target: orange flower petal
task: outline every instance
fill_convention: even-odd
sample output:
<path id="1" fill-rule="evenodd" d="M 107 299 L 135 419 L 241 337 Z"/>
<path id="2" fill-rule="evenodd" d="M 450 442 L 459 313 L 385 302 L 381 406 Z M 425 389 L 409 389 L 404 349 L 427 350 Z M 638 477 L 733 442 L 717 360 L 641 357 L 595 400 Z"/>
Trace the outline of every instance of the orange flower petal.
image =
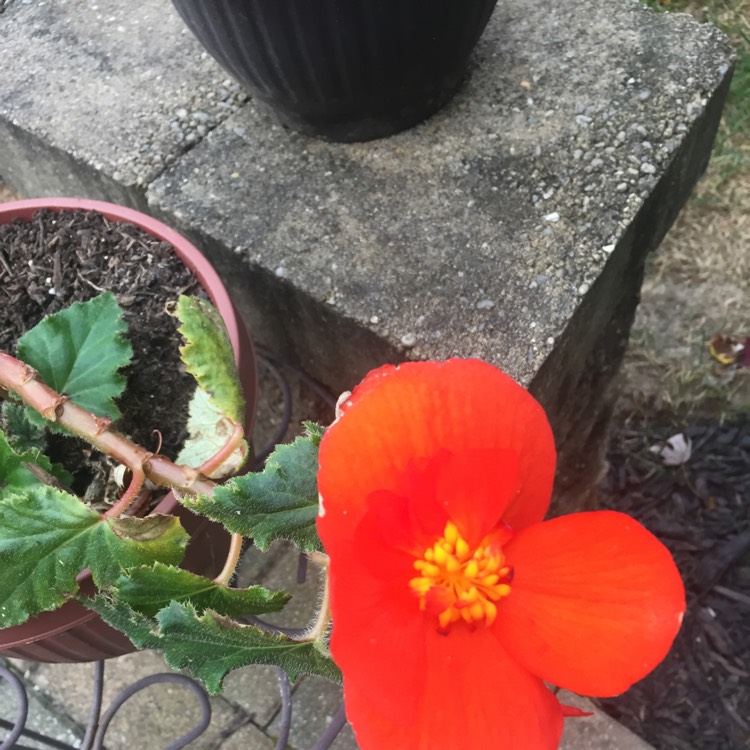
<path id="1" fill-rule="evenodd" d="M 617 695 L 651 671 L 667 653 L 679 629 L 685 609 L 684 587 L 669 551 L 639 523 L 622 513 L 604 511 L 569 515 L 529 527 L 518 534 L 505 549 L 507 562 L 515 568 L 511 594 L 502 601 L 493 630 L 511 654 L 541 679 L 582 694 L 601 696 Z"/>
<path id="2" fill-rule="evenodd" d="M 505 750 L 554 750 L 558 747 L 563 723 L 563 715 L 558 701 L 542 682 L 517 665 L 488 630 L 455 629 L 446 638 L 431 630 L 426 639 L 426 659 L 429 666 L 424 691 L 417 710 L 400 723 L 380 714 L 377 707 L 377 690 L 387 690 L 403 695 L 399 672 L 393 673 L 387 684 L 345 680 L 344 689 L 347 714 L 362 750 L 457 750 L 461 748 L 501 748 Z"/>
<path id="3" fill-rule="evenodd" d="M 418 609 L 418 602 L 407 583 L 413 575 L 413 558 L 387 547 L 379 549 L 375 541 L 365 543 L 367 533 L 358 533 L 354 539 L 337 545 L 337 554 L 329 571 L 330 605 L 334 616 L 330 646 L 333 657 L 346 677 L 380 686 L 372 698 L 379 712 L 397 722 L 415 714 L 418 697 L 423 691 L 425 667 L 424 640 L 427 623 Z M 398 689 L 389 689 L 395 673 Z"/>
<path id="4" fill-rule="evenodd" d="M 502 517 L 516 529 L 542 520 L 548 506 L 554 470 L 555 454 L 551 431 L 541 406 L 521 387 L 495 367 L 478 360 L 455 360 L 443 362 L 420 362 L 384 367 L 370 374 L 343 405 L 344 416 L 327 429 L 320 448 L 319 488 L 323 501 L 321 536 L 325 536 L 328 513 L 352 529 L 367 510 L 367 498 L 373 492 L 388 491 L 403 495 L 405 477 L 417 475 L 419 466 L 446 456 L 444 474 L 434 480 L 452 492 L 470 480 L 494 491 L 472 497 L 471 518 L 476 527 L 490 527 Z M 467 508 L 468 492 L 465 488 L 459 497 L 437 498 L 441 502 Z"/>

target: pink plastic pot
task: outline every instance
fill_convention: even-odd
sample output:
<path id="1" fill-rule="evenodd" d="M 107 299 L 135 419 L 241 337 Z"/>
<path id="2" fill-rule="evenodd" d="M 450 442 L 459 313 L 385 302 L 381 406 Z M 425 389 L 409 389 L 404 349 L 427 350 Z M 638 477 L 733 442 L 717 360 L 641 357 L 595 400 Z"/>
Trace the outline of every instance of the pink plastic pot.
<path id="1" fill-rule="evenodd" d="M 168 226 L 143 213 L 114 204 L 92 200 L 64 198 L 42 198 L 0 204 L 0 224 L 7 224 L 17 219 L 30 220 L 39 209 L 96 211 L 112 221 L 133 223 L 154 236 L 171 244 L 180 258 L 198 279 L 225 323 L 240 371 L 246 403 L 246 434 L 251 433 L 257 407 L 258 391 L 256 358 L 250 336 L 213 267 L 193 244 Z M 125 636 L 102 621 L 97 615 L 76 602 L 69 602 L 58 610 L 44 613 L 21 625 L 0 631 L 0 655 L 43 662 L 83 662 L 109 658 L 133 652 L 136 648 Z M 229 535 L 222 526 L 186 511 L 170 492 L 154 509 L 156 513 L 177 515 L 192 537 L 182 566 L 194 572 L 214 576 L 221 570 L 228 551 Z M 91 576 L 85 571 L 77 578 L 82 591 L 91 595 L 95 590 Z"/>

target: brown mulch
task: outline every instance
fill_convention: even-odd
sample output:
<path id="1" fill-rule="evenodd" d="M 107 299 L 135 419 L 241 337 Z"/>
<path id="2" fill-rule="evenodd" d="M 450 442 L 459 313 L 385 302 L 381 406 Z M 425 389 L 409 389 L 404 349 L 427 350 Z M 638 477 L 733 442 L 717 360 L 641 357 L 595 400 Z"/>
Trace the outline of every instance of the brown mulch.
<path id="1" fill-rule="evenodd" d="M 750 746 L 750 414 L 730 424 L 702 423 L 685 426 L 672 424 L 628 424 L 611 437 L 610 471 L 603 485 L 604 505 L 633 515 L 662 540 L 671 551 L 686 584 L 688 607 L 683 626 L 668 657 L 652 674 L 618 698 L 600 701 L 604 709 L 659 750 L 748 750 Z M 687 464 L 667 468 L 659 455 L 648 450 L 680 432 L 692 440 L 692 454 Z"/>
<path id="2" fill-rule="evenodd" d="M 147 448 L 157 450 L 159 438 L 153 431 L 158 429 L 162 442 L 161 452 L 174 458 L 184 440 L 188 404 L 195 386 L 194 380 L 184 370 L 177 351 L 182 339 L 177 332 L 177 321 L 165 312 L 165 303 L 182 295 L 202 292 L 199 283 L 172 251 L 171 246 L 152 237 L 133 225 L 113 222 L 93 212 L 40 212 L 34 221 L 0 225 L 0 349 L 14 354 L 16 339 L 45 316 L 58 311 L 77 301 L 87 300 L 106 290 L 112 291 L 123 309 L 134 354 L 133 362 L 126 370 L 127 388 L 117 403 L 124 415 L 116 427 Z"/>

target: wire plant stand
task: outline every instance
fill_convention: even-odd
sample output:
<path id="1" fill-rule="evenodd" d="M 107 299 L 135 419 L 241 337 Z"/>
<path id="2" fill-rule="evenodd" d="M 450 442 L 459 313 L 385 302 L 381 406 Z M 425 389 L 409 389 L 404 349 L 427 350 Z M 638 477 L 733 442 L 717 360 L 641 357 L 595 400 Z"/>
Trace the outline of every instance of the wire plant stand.
<path id="1" fill-rule="evenodd" d="M 74 746 L 27 727 L 29 704 L 27 687 L 18 675 L 0 665 L 0 679 L 9 685 L 15 697 L 17 711 L 13 722 L 0 717 L 0 728 L 8 732 L 0 746 L 0 750 L 32 750 L 28 745 L 23 744 L 24 738 L 56 750 L 103 750 L 107 731 L 113 719 L 126 705 L 128 700 L 146 688 L 161 684 L 174 684 L 188 691 L 197 699 L 197 711 L 184 723 L 193 725 L 182 736 L 165 746 L 164 750 L 178 750 L 187 746 L 203 734 L 211 724 L 212 710 L 208 695 L 203 687 L 193 679 L 185 675 L 173 673 L 159 673 L 142 678 L 122 690 L 113 700 L 107 709 L 102 713 L 105 672 L 105 661 L 97 661 L 95 668 L 89 721 L 82 741 Z M 281 703 L 278 736 L 274 750 L 285 750 L 288 744 L 293 714 L 292 689 L 286 674 L 278 668 L 274 668 L 277 673 Z M 347 722 L 342 705 L 317 741 L 309 750 L 328 750 Z"/>

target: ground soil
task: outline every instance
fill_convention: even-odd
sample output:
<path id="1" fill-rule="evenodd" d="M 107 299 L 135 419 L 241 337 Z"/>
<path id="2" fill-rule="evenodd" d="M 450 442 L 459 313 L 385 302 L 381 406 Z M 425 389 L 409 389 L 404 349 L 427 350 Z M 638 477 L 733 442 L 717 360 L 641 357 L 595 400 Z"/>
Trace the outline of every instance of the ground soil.
<path id="1" fill-rule="evenodd" d="M 750 746 L 750 416 L 719 425 L 715 420 L 695 419 L 688 424 L 662 417 L 630 420 L 618 425 L 610 446 L 610 470 L 602 488 L 602 505 L 631 514 L 659 537 L 672 552 L 686 585 L 688 609 L 676 643 L 665 661 L 652 674 L 618 698 L 601 702 L 604 709 L 660 750 L 748 750 Z M 681 466 L 667 467 L 657 452 L 678 430 L 692 442 L 691 458 Z"/>
<path id="2" fill-rule="evenodd" d="M 735 190 L 731 201 L 718 204 L 708 188 L 715 177 L 710 171 L 699 187 L 697 197 L 688 203 L 662 244 L 650 257 L 624 368 L 624 381 L 620 420 L 635 412 L 670 412 L 681 415 L 709 414 L 718 419 L 750 408 L 750 368 L 724 367 L 710 356 L 707 343 L 715 333 L 743 339 L 750 335 L 750 177 Z"/>
<path id="3" fill-rule="evenodd" d="M 19 222 L 0 226 L 0 349 L 14 353 L 16 339 L 46 315 L 57 312 L 75 302 L 89 299 L 106 290 L 112 291 L 123 309 L 134 357 L 126 371 L 127 387 L 117 404 L 124 415 L 116 427 L 147 448 L 160 452 L 174 458 L 184 440 L 188 402 L 195 387 L 194 379 L 185 372 L 179 357 L 178 347 L 181 343 L 176 320 L 165 312 L 166 303 L 177 299 L 180 294 L 202 293 L 200 285 L 167 244 L 128 224 L 112 222 L 93 212 L 40 212 L 32 222 Z M 60 458 L 79 460 L 88 454 L 77 441 L 73 450 L 72 438 L 53 441 Z M 86 485 L 91 478 L 85 471 L 81 483 Z"/>
<path id="4" fill-rule="evenodd" d="M 650 258 L 624 369 L 622 396 L 610 443 L 610 472 L 602 487 L 603 504 L 635 515 L 671 548 L 686 583 L 688 608 L 683 627 L 669 656 L 655 672 L 618 699 L 603 702 L 604 709 L 660 750 L 750 750 L 750 427 L 750 366 L 720 364 L 710 355 L 708 342 L 716 332 L 742 340 L 750 335 L 750 173 L 746 167 L 735 172 L 727 169 L 728 155 L 739 165 L 737 154 L 750 154 L 748 131 L 737 132 L 734 152 L 720 151 L 666 239 Z M 692 455 L 683 466 L 668 468 L 648 448 L 680 432 L 693 438 Z"/>

